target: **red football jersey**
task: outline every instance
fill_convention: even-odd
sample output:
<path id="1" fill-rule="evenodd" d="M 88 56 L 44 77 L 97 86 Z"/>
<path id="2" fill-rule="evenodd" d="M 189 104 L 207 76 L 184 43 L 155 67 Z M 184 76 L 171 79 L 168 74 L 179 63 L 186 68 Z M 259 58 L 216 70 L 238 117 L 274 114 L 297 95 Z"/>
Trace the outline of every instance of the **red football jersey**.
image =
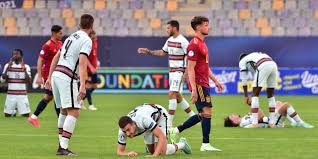
<path id="1" fill-rule="evenodd" d="M 88 57 L 89 62 L 95 67 L 93 68 L 97 68 L 98 66 L 98 53 L 97 49 L 98 51 L 98 46 L 97 37 L 92 43 L 92 49 L 90 55 Z M 88 72 L 90 72 L 92 71 L 88 68 L 87 67 Z"/>
<path id="2" fill-rule="evenodd" d="M 195 36 L 190 42 L 187 48 L 187 59 L 191 61 L 196 61 L 196 65 L 194 69 L 195 71 L 195 80 L 196 84 L 209 88 L 209 75 L 210 71 L 209 64 L 209 56 L 208 49 L 206 45 L 200 38 Z"/>
<path id="3" fill-rule="evenodd" d="M 39 56 L 43 58 L 44 62 L 42 68 L 42 75 L 44 80 L 46 81 L 48 77 L 51 63 L 54 57 L 58 51 L 59 51 L 63 44 L 61 41 L 55 42 L 54 41 L 50 39 L 42 46 L 42 49 Z"/>

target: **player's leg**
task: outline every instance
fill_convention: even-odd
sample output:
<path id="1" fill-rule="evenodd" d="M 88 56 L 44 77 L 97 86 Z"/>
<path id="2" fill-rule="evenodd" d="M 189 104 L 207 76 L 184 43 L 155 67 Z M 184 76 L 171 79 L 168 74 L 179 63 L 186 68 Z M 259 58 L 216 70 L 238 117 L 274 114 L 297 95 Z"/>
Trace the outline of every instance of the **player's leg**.
<path id="1" fill-rule="evenodd" d="M 177 94 L 177 102 L 180 106 L 188 115 L 190 117 L 194 115 L 195 115 L 195 114 L 191 108 L 189 104 L 183 96 L 181 92 L 183 91 L 179 91 Z"/>
<path id="2" fill-rule="evenodd" d="M 177 92 L 175 91 L 169 91 L 169 101 L 168 116 L 168 126 L 169 128 L 173 126 L 173 121 L 175 113 L 177 106 Z"/>
<path id="3" fill-rule="evenodd" d="M 29 103 L 28 96 L 26 95 L 21 95 L 17 98 L 19 99 L 17 102 L 17 109 L 20 115 L 24 117 L 28 117 L 30 116 L 30 112 L 31 112 Z"/>
<path id="4" fill-rule="evenodd" d="M 90 73 L 89 75 L 90 77 L 90 81 L 88 81 L 89 87 L 86 91 L 86 95 L 89 105 L 88 109 L 91 110 L 97 110 L 97 109 L 94 105 L 92 99 L 92 94 L 96 87 L 98 82 L 98 78 L 96 73 L 94 74 Z"/>
<path id="5" fill-rule="evenodd" d="M 16 95 L 9 95 L 9 93 L 6 97 L 6 99 L 4 109 L 4 116 L 6 117 L 10 117 L 14 116 L 16 107 Z"/>
<path id="6" fill-rule="evenodd" d="M 298 127 L 307 128 L 313 128 L 315 127 L 303 121 L 300 116 L 295 110 L 292 105 L 291 105 L 287 103 L 285 103 L 279 110 L 280 113 L 286 116 L 286 115 L 293 119 L 295 121 L 296 121 Z"/>
<path id="7" fill-rule="evenodd" d="M 252 120 L 252 124 L 248 127 L 246 128 L 258 128 L 258 120 L 259 102 L 259 95 L 263 86 L 264 80 L 265 80 L 263 74 L 264 71 L 262 70 L 257 70 L 255 73 L 253 81 L 253 86 L 251 102 L 251 106 Z"/>
<path id="8" fill-rule="evenodd" d="M 269 62 L 267 65 L 269 66 L 265 68 L 268 70 L 269 74 L 267 77 L 267 94 L 269 109 L 269 124 L 270 126 L 274 124 L 273 122 L 275 114 L 276 101 L 274 95 L 274 91 L 276 86 L 277 72 L 277 67 L 275 63 L 273 62 Z"/>

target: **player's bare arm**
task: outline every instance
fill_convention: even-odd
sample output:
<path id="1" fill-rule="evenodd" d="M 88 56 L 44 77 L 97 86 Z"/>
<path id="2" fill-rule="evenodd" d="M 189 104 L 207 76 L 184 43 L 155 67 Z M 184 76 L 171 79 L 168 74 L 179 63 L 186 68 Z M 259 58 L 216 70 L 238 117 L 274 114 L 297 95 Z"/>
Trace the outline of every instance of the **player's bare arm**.
<path id="1" fill-rule="evenodd" d="M 222 85 L 221 85 L 215 76 L 212 72 L 210 68 L 209 77 L 215 84 L 218 89 L 218 90 L 220 93 L 223 89 Z"/>
<path id="2" fill-rule="evenodd" d="M 43 59 L 40 55 L 37 62 L 37 71 L 38 77 L 36 81 L 36 82 L 38 85 L 42 85 L 43 83 L 42 73 Z"/>
<path id="3" fill-rule="evenodd" d="M 147 48 L 138 48 L 138 53 L 141 54 L 147 54 L 157 56 L 164 56 L 167 54 L 162 50 L 150 50 Z"/>
<path id="4" fill-rule="evenodd" d="M 27 68 L 24 68 L 25 78 L 25 82 L 27 83 L 31 83 L 31 78 L 28 73 L 28 71 L 31 71 L 26 69 Z"/>
<path id="5" fill-rule="evenodd" d="M 135 157 L 139 154 L 138 153 L 134 151 L 126 152 L 125 149 L 126 146 L 121 144 L 118 144 L 117 151 L 117 155 L 120 156 L 122 156 Z"/>
<path id="6" fill-rule="evenodd" d="M 158 139 L 158 140 L 154 153 L 153 152 L 152 157 L 156 157 L 160 155 L 161 154 L 165 155 L 164 154 L 166 153 L 167 145 L 166 137 L 163 133 L 161 129 L 160 130 L 159 126 L 155 126 L 157 127 L 153 130 L 154 137 L 155 135 Z"/>
<path id="7" fill-rule="evenodd" d="M 85 97 L 86 91 L 85 84 L 87 72 L 87 66 L 88 60 L 86 54 L 80 54 L 79 61 L 79 71 L 80 81 L 80 85 L 78 99 L 79 101 L 83 99 Z"/>
<path id="8" fill-rule="evenodd" d="M 93 66 L 89 60 L 87 60 L 87 65 L 90 70 L 92 73 L 96 73 L 97 69 Z"/>
<path id="9" fill-rule="evenodd" d="M 190 84 L 192 89 L 191 92 L 192 92 L 191 99 L 194 104 L 197 100 L 198 95 L 196 90 L 197 88 L 196 89 L 195 76 L 195 71 L 194 69 L 196 65 L 196 61 L 189 60 L 188 63 L 188 68 L 187 66 L 188 71 L 188 75 Z"/>
<path id="10" fill-rule="evenodd" d="M 57 65 L 58 61 L 60 57 L 60 50 L 54 57 L 51 64 L 49 74 L 48 79 L 45 84 L 45 88 L 51 90 L 51 76 L 55 69 Z"/>
<path id="11" fill-rule="evenodd" d="M 242 83 L 243 87 L 242 85 L 243 88 L 245 99 L 246 104 L 251 105 L 251 100 L 248 94 L 247 78 L 247 72 L 248 71 L 244 70 L 240 72 L 240 75 L 242 79 Z"/>

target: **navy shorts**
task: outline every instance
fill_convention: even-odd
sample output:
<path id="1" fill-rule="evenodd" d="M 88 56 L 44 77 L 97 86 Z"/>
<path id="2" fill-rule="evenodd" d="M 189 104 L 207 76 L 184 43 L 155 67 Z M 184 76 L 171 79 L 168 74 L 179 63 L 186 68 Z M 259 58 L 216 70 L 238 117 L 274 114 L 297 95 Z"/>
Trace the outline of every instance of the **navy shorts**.
<path id="1" fill-rule="evenodd" d="M 204 87 L 200 85 L 196 85 L 197 89 L 198 98 L 195 104 L 198 112 L 202 112 L 203 108 L 206 107 L 212 107 L 212 104 L 210 94 L 210 88 Z"/>
<path id="2" fill-rule="evenodd" d="M 99 83 L 99 81 L 97 73 L 93 74 L 94 73 L 88 73 L 88 78 L 87 82 L 93 84 Z"/>

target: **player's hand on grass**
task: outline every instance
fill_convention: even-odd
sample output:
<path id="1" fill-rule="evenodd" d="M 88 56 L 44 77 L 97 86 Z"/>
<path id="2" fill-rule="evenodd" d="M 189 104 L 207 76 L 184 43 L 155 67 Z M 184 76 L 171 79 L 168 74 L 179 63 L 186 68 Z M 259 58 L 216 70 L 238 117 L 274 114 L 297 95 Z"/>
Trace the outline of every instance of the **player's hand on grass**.
<path id="1" fill-rule="evenodd" d="M 48 79 L 45 84 L 45 89 L 52 90 L 51 85 L 51 81 L 52 80 Z"/>
<path id="2" fill-rule="evenodd" d="M 195 104 L 197 100 L 198 96 L 197 91 L 196 90 L 192 90 L 191 99 L 192 103 Z"/>
<path id="3" fill-rule="evenodd" d="M 138 50 L 137 50 L 139 54 L 148 54 L 150 50 L 147 48 L 138 48 Z"/>
<path id="4" fill-rule="evenodd" d="M 248 95 L 248 97 L 245 97 L 245 100 L 246 104 L 251 105 L 251 99 Z"/>
<path id="5" fill-rule="evenodd" d="M 135 157 L 139 154 L 138 153 L 134 151 L 131 151 L 127 153 L 127 156 L 130 157 Z"/>
<path id="6" fill-rule="evenodd" d="M 86 91 L 85 84 L 82 84 L 80 85 L 79 94 L 77 98 L 78 100 L 79 101 L 83 100 L 86 94 Z"/>

